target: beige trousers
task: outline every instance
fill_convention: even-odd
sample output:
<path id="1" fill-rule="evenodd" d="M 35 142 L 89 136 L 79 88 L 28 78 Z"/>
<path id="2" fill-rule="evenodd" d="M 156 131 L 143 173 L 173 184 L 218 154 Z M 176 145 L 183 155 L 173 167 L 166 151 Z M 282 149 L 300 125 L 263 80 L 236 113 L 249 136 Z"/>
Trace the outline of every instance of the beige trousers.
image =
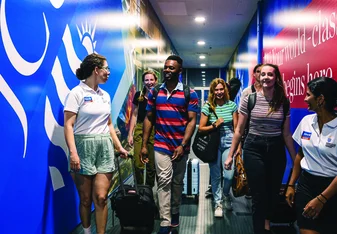
<path id="1" fill-rule="evenodd" d="M 159 209 L 161 221 L 161 226 L 171 226 L 171 214 L 175 214 L 179 213 L 180 203 L 181 205 L 181 199 L 183 188 L 183 181 L 186 168 L 186 163 L 189 155 L 185 155 L 180 158 L 179 161 L 171 161 L 171 156 L 161 152 L 155 151 L 155 162 L 156 170 L 158 178 L 158 186 L 157 190 L 158 194 Z"/>

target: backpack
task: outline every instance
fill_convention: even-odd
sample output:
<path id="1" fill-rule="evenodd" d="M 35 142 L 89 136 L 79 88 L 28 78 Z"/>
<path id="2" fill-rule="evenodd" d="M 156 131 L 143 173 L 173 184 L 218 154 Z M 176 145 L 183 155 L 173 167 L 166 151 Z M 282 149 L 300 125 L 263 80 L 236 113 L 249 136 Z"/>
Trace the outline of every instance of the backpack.
<path id="1" fill-rule="evenodd" d="M 249 119 L 248 117 L 248 123 L 249 125 L 251 111 L 254 107 L 256 103 L 256 101 L 257 93 L 255 92 L 248 95 L 248 102 L 247 106 Z M 289 111 L 290 107 L 290 103 L 288 99 L 286 99 L 283 103 L 283 121 L 281 126 L 283 127 L 286 117 L 286 116 Z"/>
<path id="2" fill-rule="evenodd" d="M 188 86 L 184 84 L 183 83 L 183 88 L 185 100 L 185 105 L 187 108 L 190 100 L 190 90 L 189 86 Z M 156 84 L 158 85 L 154 86 L 153 94 L 153 98 L 154 104 L 155 104 L 157 96 L 158 96 L 159 91 L 162 84 Z"/>

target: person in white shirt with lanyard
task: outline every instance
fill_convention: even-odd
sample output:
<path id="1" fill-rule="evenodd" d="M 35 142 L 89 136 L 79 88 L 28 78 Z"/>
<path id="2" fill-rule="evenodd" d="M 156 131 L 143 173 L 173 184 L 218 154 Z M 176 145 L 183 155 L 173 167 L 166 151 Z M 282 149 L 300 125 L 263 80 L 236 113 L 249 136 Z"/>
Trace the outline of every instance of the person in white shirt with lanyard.
<path id="1" fill-rule="evenodd" d="M 110 95 L 97 85 L 106 83 L 110 74 L 110 70 L 105 57 L 94 53 L 87 56 L 76 71 L 77 78 L 81 80 L 80 84 L 71 90 L 66 99 L 64 110 L 64 130 L 65 138 L 69 151 L 69 161 L 70 167 L 80 198 L 80 204 L 79 208 L 82 225 L 84 230 L 84 234 L 91 234 L 91 207 L 92 201 L 94 202 L 96 217 L 96 228 L 98 234 L 104 234 L 106 226 L 108 210 L 107 203 L 107 196 L 113 174 L 112 174 L 115 169 L 114 158 L 114 149 L 113 144 L 123 157 L 127 157 L 128 153 L 122 146 L 117 136 L 112 123 L 111 116 L 111 110 Z"/>
<path id="2" fill-rule="evenodd" d="M 337 115 L 334 109 L 337 105 L 337 83 L 334 79 L 325 77 L 319 77 L 309 82 L 306 94 L 304 101 L 308 104 L 308 110 L 316 112 L 315 114 L 311 114 L 304 117 L 293 134 L 293 138 L 300 146 L 295 159 L 293 171 L 286 194 L 287 203 L 292 206 L 295 201 L 297 217 L 297 223 L 300 229 L 300 234 L 332 234 L 337 232 L 337 131 Z M 298 184 L 295 193 L 295 183 L 299 176 Z"/>

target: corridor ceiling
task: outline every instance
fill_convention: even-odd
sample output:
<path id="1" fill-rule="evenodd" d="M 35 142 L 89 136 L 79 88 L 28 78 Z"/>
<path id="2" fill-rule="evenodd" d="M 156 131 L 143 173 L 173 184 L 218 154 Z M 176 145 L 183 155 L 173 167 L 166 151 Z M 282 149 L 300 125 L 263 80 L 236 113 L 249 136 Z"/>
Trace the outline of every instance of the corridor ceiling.
<path id="1" fill-rule="evenodd" d="M 220 68 L 226 65 L 244 33 L 249 23 L 256 12 L 258 0 L 149 0 L 153 7 L 170 38 L 179 55 L 184 59 L 184 68 L 200 68 L 200 63 L 206 63 L 205 68 Z M 196 16 L 202 16 L 206 18 L 205 22 L 200 24 L 195 22 Z M 200 40 L 205 41 L 205 45 L 200 46 L 196 43 Z M 200 59 L 199 55 L 205 55 L 205 59 Z"/>

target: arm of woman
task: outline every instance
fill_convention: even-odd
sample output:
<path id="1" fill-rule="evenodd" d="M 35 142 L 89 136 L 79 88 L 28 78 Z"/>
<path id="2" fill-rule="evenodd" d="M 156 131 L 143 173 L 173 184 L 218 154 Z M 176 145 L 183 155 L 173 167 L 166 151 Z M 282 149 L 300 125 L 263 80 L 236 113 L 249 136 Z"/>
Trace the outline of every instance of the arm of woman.
<path id="1" fill-rule="evenodd" d="M 132 113 L 130 124 L 130 126 L 128 134 L 128 143 L 131 147 L 133 144 L 133 137 L 134 131 L 136 124 L 138 113 L 138 105 L 134 105 L 134 109 Z"/>
<path id="2" fill-rule="evenodd" d="M 70 168 L 75 171 L 80 170 L 80 159 L 78 155 L 75 143 L 74 134 L 73 128 L 76 120 L 77 114 L 73 112 L 68 111 L 64 111 L 64 132 L 66 143 L 68 147 L 70 155 L 69 157 L 70 163 Z"/>
<path id="3" fill-rule="evenodd" d="M 117 151 L 121 153 L 121 157 L 123 158 L 127 158 L 128 154 L 128 151 L 127 151 L 123 148 L 119 139 L 117 136 L 116 131 L 115 133 L 114 127 L 112 123 L 111 117 L 109 117 L 108 124 L 109 129 L 111 138 L 112 138 L 113 142 L 114 145 L 117 150 Z"/>
<path id="4" fill-rule="evenodd" d="M 238 125 L 238 118 L 239 114 L 238 116 L 238 111 L 235 111 L 232 116 L 233 120 L 233 127 L 235 130 Z M 240 152 L 241 154 L 241 140 L 239 144 L 236 152 Z"/>
<path id="5" fill-rule="evenodd" d="M 292 206 L 294 202 L 295 188 L 295 184 L 299 176 L 300 176 L 301 170 L 300 162 L 304 156 L 303 154 L 302 147 L 299 147 L 298 153 L 296 155 L 294 162 L 293 170 L 292 171 L 291 178 L 290 178 L 286 193 L 286 200 L 289 206 Z"/>
<path id="6" fill-rule="evenodd" d="M 208 118 L 207 114 L 206 116 L 202 111 L 201 114 L 199 125 L 198 131 L 201 133 L 206 133 L 212 130 L 216 127 L 216 121 L 214 124 L 207 126 Z"/>
<path id="7" fill-rule="evenodd" d="M 236 152 L 241 141 L 242 135 L 244 134 L 244 130 L 248 119 L 248 116 L 244 114 L 240 113 L 239 114 L 238 119 L 238 123 L 235 129 L 234 135 L 233 138 L 232 143 L 227 160 L 225 162 L 225 166 L 224 164 L 225 169 L 230 170 L 233 162 L 233 157 Z"/>
<path id="8" fill-rule="evenodd" d="M 285 144 L 291 157 L 293 162 L 295 161 L 296 153 L 294 146 L 292 135 L 290 131 L 290 118 L 288 117 L 286 117 L 283 127 L 282 133 Z"/>

